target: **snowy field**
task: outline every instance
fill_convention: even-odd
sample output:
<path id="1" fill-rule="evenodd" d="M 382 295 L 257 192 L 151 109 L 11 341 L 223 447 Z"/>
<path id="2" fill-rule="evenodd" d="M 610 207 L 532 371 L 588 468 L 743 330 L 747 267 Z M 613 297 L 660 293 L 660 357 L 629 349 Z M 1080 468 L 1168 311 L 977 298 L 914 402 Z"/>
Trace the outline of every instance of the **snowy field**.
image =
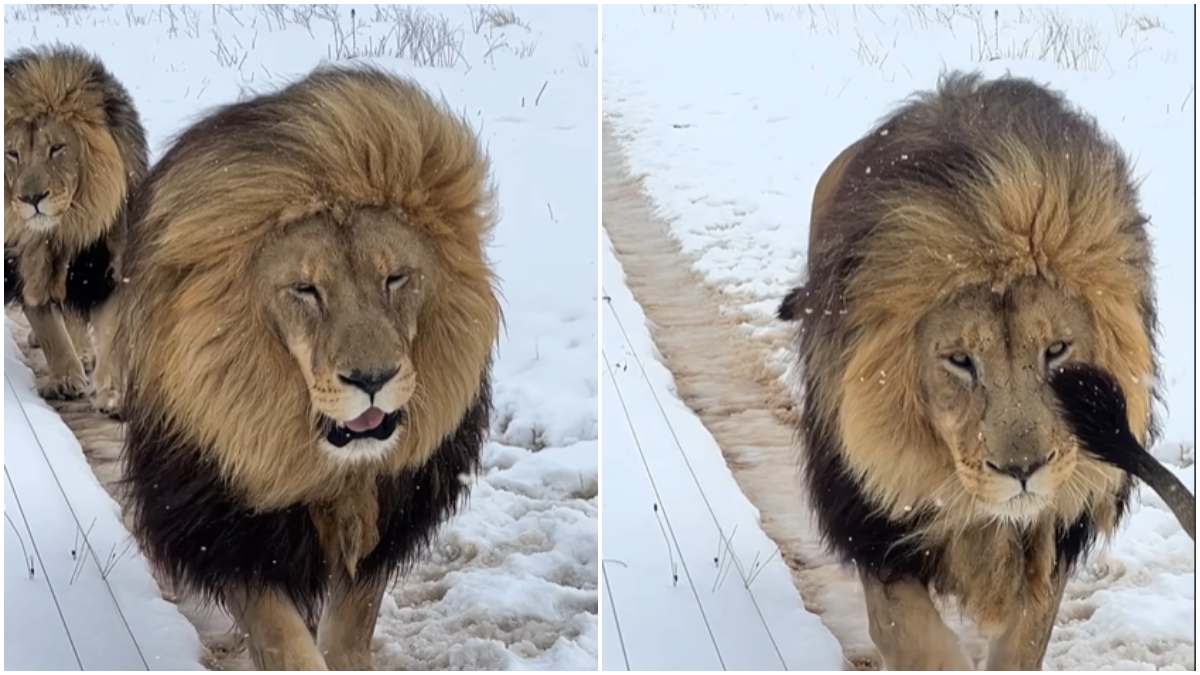
<path id="1" fill-rule="evenodd" d="M 501 8 L 369 6 L 177 6 L 5 7 L 5 52 L 49 42 L 71 43 L 97 55 L 132 94 L 148 133 L 153 160 L 162 154 L 172 137 L 209 108 L 279 88 L 325 62 L 375 64 L 416 80 L 469 120 L 490 154 L 501 217 L 489 250 L 500 277 L 505 326 L 495 361 L 493 433 L 468 507 L 444 528 L 429 555 L 386 595 L 373 645 L 377 667 L 387 669 L 592 669 L 598 655 L 596 538 L 598 521 L 596 327 L 596 10 L 592 7 L 541 7 Z M 6 637 L 11 644 L 46 628 L 7 611 Z M 218 667 L 245 666 L 245 657 L 233 655 L 208 654 L 204 663 Z M 23 570 L 6 564 L 6 587 L 11 588 Z M 6 528 L 6 553 L 17 549 Z M 66 485 L 66 491 L 91 489 L 82 485 Z"/>
<path id="2" fill-rule="evenodd" d="M 811 194 L 818 176 L 832 158 L 915 90 L 932 88 L 940 71 L 956 69 L 1025 76 L 1050 85 L 1092 114 L 1133 160 L 1155 248 L 1161 335 L 1164 438 L 1154 451 L 1194 488 L 1194 136 L 1193 13 L 1190 7 L 1023 8 L 1019 7 L 620 7 L 604 8 L 604 110 L 625 159 L 700 276 L 720 292 L 723 313 L 736 318 L 779 375 L 787 362 L 784 325 L 772 318 L 782 296 L 802 277 Z M 1195 668 L 1194 546 L 1153 492 L 1140 488 L 1124 526 L 1108 547 L 1094 554 L 1069 587 L 1046 661 L 1048 669 Z M 844 645 L 866 640 L 861 593 L 821 599 L 830 614 L 861 616 L 861 624 L 835 633 Z"/>

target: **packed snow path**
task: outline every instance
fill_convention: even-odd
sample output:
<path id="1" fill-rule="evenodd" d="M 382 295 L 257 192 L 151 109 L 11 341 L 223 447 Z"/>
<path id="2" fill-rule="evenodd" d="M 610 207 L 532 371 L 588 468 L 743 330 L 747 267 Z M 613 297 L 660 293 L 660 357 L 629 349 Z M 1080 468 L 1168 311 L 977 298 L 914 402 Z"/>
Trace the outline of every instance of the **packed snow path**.
<path id="1" fill-rule="evenodd" d="M 841 649 L 827 629 L 805 609 L 778 548 L 761 530 L 758 512 L 740 491 L 714 439 L 693 412 L 677 398 L 672 376 L 660 362 L 646 325 L 646 317 L 624 281 L 624 272 L 612 251 L 605 247 L 602 363 L 605 401 L 603 455 L 605 483 L 603 586 L 605 610 L 604 669 L 652 669 L 754 670 L 841 669 Z M 639 227 L 638 204 L 623 203 L 618 182 L 623 167 L 605 161 L 605 221 L 621 218 L 626 226 Z"/>

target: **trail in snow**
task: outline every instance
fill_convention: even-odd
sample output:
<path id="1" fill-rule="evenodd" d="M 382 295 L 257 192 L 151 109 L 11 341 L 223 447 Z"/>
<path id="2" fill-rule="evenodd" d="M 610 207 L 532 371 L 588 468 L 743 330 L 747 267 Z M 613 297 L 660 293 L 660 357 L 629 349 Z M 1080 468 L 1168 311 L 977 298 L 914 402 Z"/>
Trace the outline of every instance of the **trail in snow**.
<path id="1" fill-rule="evenodd" d="M 607 245 L 604 258 L 604 326 L 602 342 L 605 377 L 604 461 L 605 489 L 605 668 L 656 669 L 839 669 L 844 663 L 836 640 L 804 606 L 789 576 L 793 550 L 764 534 L 759 511 L 738 486 L 753 476 L 729 470 L 718 443 L 731 442 L 734 430 L 747 456 L 790 454 L 790 434 L 780 428 L 758 386 L 741 371 L 749 361 L 705 296 L 706 290 L 681 263 L 606 134 L 604 153 L 604 219 Z"/>

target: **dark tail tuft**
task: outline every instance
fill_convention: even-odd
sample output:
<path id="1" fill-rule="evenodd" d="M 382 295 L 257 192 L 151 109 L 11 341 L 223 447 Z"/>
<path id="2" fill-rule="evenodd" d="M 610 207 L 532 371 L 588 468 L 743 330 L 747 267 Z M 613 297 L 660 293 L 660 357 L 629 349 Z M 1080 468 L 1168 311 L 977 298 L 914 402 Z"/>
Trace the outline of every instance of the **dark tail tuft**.
<path id="1" fill-rule="evenodd" d="M 1051 385 L 1059 399 L 1062 412 L 1083 446 L 1092 454 L 1129 472 L 1134 472 L 1138 460 L 1146 453 L 1129 430 L 1124 393 L 1111 374 L 1095 366 L 1083 364 L 1070 364 L 1052 376 Z"/>
<path id="2" fill-rule="evenodd" d="M 1124 395 L 1119 385 L 1109 373 L 1090 365 L 1071 365 L 1052 376 L 1051 385 L 1057 394 L 1064 415 L 1082 444 L 1089 453 L 1139 478 L 1152 488 L 1169 507 L 1189 536 L 1195 541 L 1195 499 L 1187 487 L 1169 470 L 1145 450 L 1129 430 Z"/>

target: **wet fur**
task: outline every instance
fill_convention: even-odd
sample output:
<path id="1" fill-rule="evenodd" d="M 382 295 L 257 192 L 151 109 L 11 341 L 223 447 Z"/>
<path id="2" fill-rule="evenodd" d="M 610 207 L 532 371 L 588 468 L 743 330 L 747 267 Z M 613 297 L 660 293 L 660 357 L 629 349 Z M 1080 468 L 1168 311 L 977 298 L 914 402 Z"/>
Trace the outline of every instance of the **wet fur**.
<path id="1" fill-rule="evenodd" d="M 800 429 L 805 450 L 804 472 L 824 536 L 840 557 L 882 580 L 912 578 L 957 596 L 979 623 L 993 627 L 1022 603 L 1051 603 L 1055 587 L 1053 575 L 1073 567 L 1098 535 L 1111 533 L 1125 509 L 1131 482 L 1098 462 L 1080 462 L 1078 470 L 1090 486 L 1087 499 L 1065 499 L 1032 528 L 981 522 L 960 493 L 950 455 L 924 415 L 917 374 L 916 327 L 927 309 L 962 289 L 984 283 L 1001 292 L 1023 277 L 1040 276 L 1087 301 L 1097 340 L 1097 361 L 1115 374 L 1129 393 L 1129 425 L 1142 440 L 1152 437 L 1155 312 L 1148 236 L 1124 155 L 1085 117 L 1056 94 L 1026 80 L 1007 78 L 991 81 L 958 74 L 944 77 L 937 91 L 916 95 L 852 147 L 830 196 L 814 206 L 807 283 L 789 293 L 779 308 L 780 318 L 801 321 L 797 336 L 804 392 Z"/>
<path id="2" fill-rule="evenodd" d="M 466 493 L 463 479 L 475 468 L 490 412 L 489 361 L 501 318 L 483 245 L 493 221 L 487 163 L 470 128 L 412 84 L 376 70 L 324 68 L 281 91 L 219 109 L 183 133 L 155 167 L 135 197 L 127 258 L 133 302 L 126 303 L 119 343 L 130 348 L 131 385 L 126 392 L 128 490 L 136 532 L 156 563 L 177 580 L 222 603 L 239 590 L 280 590 L 311 617 L 335 570 L 346 569 L 362 578 L 391 573 L 416 554 Z M 420 380 L 408 406 L 409 429 L 389 458 L 366 469 L 336 462 L 320 449 L 308 389 L 295 359 L 268 326 L 251 277 L 256 251 L 290 223 L 321 212 L 339 218 L 361 207 L 397 212 L 429 242 L 441 271 L 436 293 L 421 312 L 412 356 Z M 169 516 L 162 509 L 163 499 L 176 504 Z"/>

